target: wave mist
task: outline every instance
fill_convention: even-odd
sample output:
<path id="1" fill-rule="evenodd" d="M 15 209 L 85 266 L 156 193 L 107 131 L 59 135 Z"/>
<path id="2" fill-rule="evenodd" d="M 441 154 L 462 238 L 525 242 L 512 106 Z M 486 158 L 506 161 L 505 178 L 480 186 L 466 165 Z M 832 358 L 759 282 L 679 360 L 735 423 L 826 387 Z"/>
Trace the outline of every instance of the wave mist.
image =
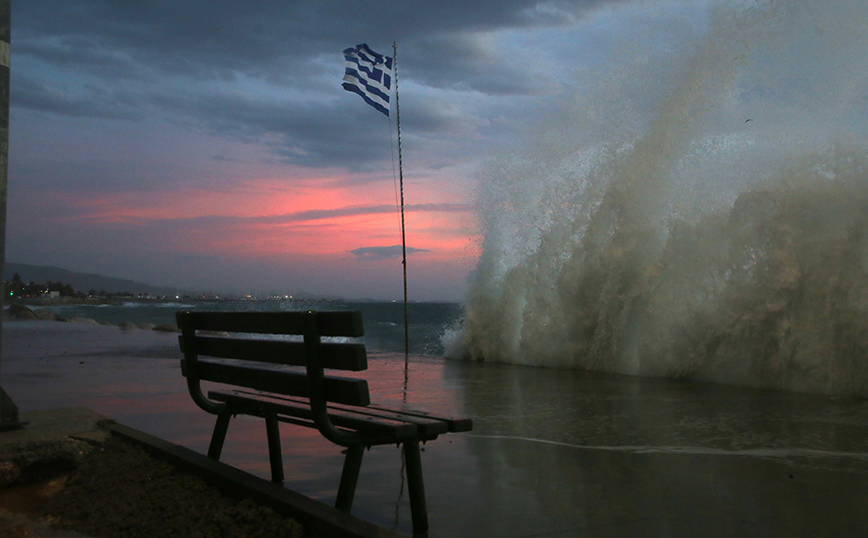
<path id="1" fill-rule="evenodd" d="M 579 368 L 645 376 L 683 378 L 829 394 L 868 395 L 868 78 L 861 66 L 868 65 L 868 29 L 852 21 L 866 20 L 868 9 L 862 2 L 728 2 L 712 6 L 693 31 L 679 30 L 678 40 L 648 52 L 619 46 L 605 69 L 582 73 L 574 95 L 564 99 L 517 153 L 492 160 L 481 173 L 480 199 L 483 252 L 474 275 L 462 333 L 453 353 L 476 359 L 563 368 Z"/>

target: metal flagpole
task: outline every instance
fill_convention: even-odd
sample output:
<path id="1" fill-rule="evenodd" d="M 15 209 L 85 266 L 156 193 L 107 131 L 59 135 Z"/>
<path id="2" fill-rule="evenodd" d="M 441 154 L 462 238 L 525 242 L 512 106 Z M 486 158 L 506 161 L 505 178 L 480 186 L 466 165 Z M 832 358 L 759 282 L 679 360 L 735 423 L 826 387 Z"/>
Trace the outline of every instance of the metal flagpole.
<path id="1" fill-rule="evenodd" d="M 406 366 L 408 362 L 409 350 L 408 309 L 407 276 L 407 266 L 404 211 L 404 200 L 403 177 L 402 160 L 401 129 L 399 99 L 398 89 L 397 60 L 397 52 L 396 43 L 393 41 L 393 53 L 395 88 L 396 117 L 398 140 L 399 179 L 400 189 L 401 221 L 402 249 L 403 280 L 404 298 L 404 319 L 405 353 L 405 383 L 407 374 Z"/>
<path id="2" fill-rule="evenodd" d="M 346 63 L 342 86 L 345 90 L 358 94 L 370 105 L 391 119 L 389 94 L 390 86 L 389 76 L 384 76 L 383 68 L 389 68 L 388 59 L 370 49 L 365 43 L 343 50 Z M 397 44 L 393 41 L 392 76 L 395 81 L 395 100 L 397 119 L 401 217 L 402 253 L 404 296 L 405 386 L 406 382 L 409 357 L 409 337 L 406 240 L 404 206 L 402 148 L 397 69 Z M 378 65 L 385 62 L 383 66 Z"/>

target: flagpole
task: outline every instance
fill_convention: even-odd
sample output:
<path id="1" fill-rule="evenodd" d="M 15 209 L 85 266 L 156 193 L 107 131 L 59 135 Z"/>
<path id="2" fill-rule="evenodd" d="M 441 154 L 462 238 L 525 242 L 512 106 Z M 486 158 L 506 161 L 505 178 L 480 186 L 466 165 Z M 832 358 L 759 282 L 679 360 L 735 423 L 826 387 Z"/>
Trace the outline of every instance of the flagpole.
<path id="1" fill-rule="evenodd" d="M 402 158 L 401 131 L 400 112 L 398 86 L 397 61 L 397 52 L 396 43 L 393 41 L 393 51 L 395 90 L 396 117 L 398 144 L 399 175 L 400 193 L 401 215 L 402 253 L 403 277 L 404 305 L 404 325 L 405 347 L 405 366 L 408 361 L 409 351 L 408 308 L 407 273 L 406 241 L 405 230 L 403 177 Z M 407 372 L 405 367 L 405 378 Z"/>

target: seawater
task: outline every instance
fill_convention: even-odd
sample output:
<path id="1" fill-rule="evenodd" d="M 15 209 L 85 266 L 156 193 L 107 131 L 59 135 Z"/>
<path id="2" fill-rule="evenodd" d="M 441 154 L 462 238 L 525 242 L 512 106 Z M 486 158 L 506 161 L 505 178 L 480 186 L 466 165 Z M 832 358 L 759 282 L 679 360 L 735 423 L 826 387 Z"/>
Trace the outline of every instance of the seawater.
<path id="1" fill-rule="evenodd" d="M 609 530 L 626 521 L 628 536 L 709 536 L 708 528 L 720 528 L 719 536 L 865 536 L 868 471 L 868 404 L 865 400 L 590 372 L 411 356 L 407 368 L 400 353 L 369 356 L 368 378 L 374 401 L 414 407 L 436 414 L 472 417 L 473 432 L 445 436 L 426 444 L 423 459 L 431 538 L 493 536 L 569 536 L 586 534 L 595 528 Z M 3 324 L 3 387 L 23 412 L 83 406 L 132 427 L 201 453 L 207 452 L 215 418 L 194 405 L 179 368 L 176 334 L 86 324 L 15 320 Z M 400 450 L 391 444 L 366 451 L 352 514 L 410 537 L 410 512 Z M 333 505 L 344 455 L 314 430 L 281 424 L 282 444 L 288 489 Z M 267 480 L 270 474 L 264 421 L 238 418 L 232 420 L 221 461 Z M 695 522 L 697 528 L 683 529 L 684 521 Z"/>
<path id="2" fill-rule="evenodd" d="M 391 353 L 403 353 L 405 345 L 404 330 L 404 307 L 402 302 L 352 301 L 329 299 L 325 300 L 248 300 L 170 301 L 129 301 L 102 305 L 84 304 L 54 305 L 47 307 L 63 318 L 84 317 L 103 323 L 118 324 L 126 321 L 139 325 L 146 323 L 157 324 L 175 324 L 175 312 L 192 310 L 281 311 L 332 310 L 358 310 L 362 312 L 365 331 L 364 341 L 370 350 Z M 410 302 L 408 306 L 408 328 L 410 353 L 417 355 L 429 355 L 440 356 L 444 354 L 444 339 L 450 331 L 463 318 L 463 306 L 457 303 L 440 302 Z"/>
<path id="3" fill-rule="evenodd" d="M 602 67 L 581 71 L 571 94 L 565 95 L 517 150 L 493 160 L 480 170 L 479 204 L 484 248 L 472 282 L 464 325 L 449 354 L 480 360 L 695 380 L 836 395 L 868 395 L 868 130 L 865 117 L 868 55 L 868 3 L 851 1 L 802 1 L 798 2 L 711 2 L 701 21 L 687 28 L 677 20 L 653 24 L 664 44 L 642 48 L 626 43 L 616 44 Z"/>

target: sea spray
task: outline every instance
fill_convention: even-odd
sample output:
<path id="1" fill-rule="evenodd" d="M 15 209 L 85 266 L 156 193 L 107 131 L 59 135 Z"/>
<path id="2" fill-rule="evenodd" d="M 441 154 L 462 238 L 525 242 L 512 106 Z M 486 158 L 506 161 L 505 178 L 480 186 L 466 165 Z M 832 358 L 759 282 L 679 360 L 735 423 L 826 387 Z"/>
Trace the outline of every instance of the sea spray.
<path id="1" fill-rule="evenodd" d="M 676 377 L 819 393 L 868 395 L 868 154 L 865 133 L 866 75 L 852 67 L 867 59 L 868 29 L 853 27 L 851 20 L 868 15 L 864 4 L 841 2 L 714 4 L 709 12 L 703 38 L 692 37 L 677 51 L 652 57 L 622 59 L 644 86 L 630 86 L 620 66 L 595 75 L 597 85 L 564 102 L 525 150 L 491 162 L 482 173 L 480 198 L 483 250 L 472 284 L 462 335 L 452 351 L 476 359 L 558 367 L 594 369 L 635 375 Z M 623 132 L 604 122 L 606 107 L 624 121 Z M 618 81 L 618 100 L 612 99 L 613 80 Z M 848 26 L 847 40 L 834 33 Z M 615 108 L 633 111 L 628 118 Z M 591 139 L 596 128 L 602 140 Z"/>

